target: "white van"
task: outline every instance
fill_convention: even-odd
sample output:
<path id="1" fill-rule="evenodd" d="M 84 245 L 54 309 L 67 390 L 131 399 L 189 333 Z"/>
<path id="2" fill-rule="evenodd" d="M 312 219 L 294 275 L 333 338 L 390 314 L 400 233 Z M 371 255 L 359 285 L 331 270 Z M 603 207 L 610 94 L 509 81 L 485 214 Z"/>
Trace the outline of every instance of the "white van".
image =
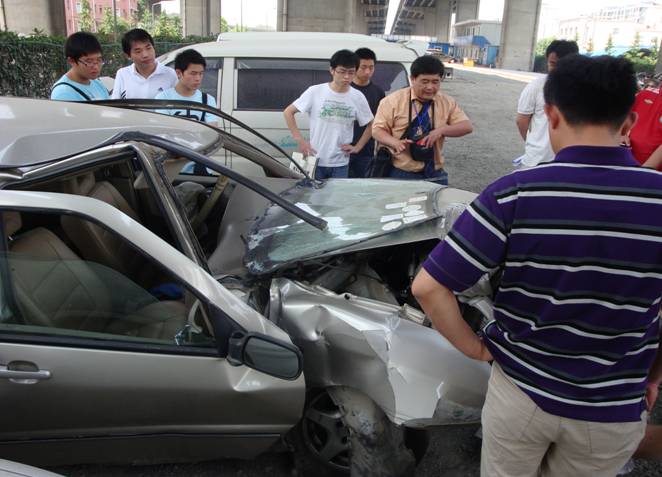
<path id="1" fill-rule="evenodd" d="M 243 32 L 221 34 L 216 42 L 201 43 L 169 52 L 158 59 L 161 63 L 174 67 L 175 56 L 184 49 L 193 48 L 205 57 L 207 65 L 201 90 L 216 97 L 220 108 L 264 135 L 291 154 L 297 146 L 286 125 L 282 111 L 298 97 L 308 86 L 330 81 L 329 60 L 333 53 L 341 49 L 355 50 L 362 47 L 370 48 L 375 52 L 378 60 L 373 81 L 388 93 L 409 85 L 409 70 L 411 64 L 420 54 L 412 47 L 365 35 L 341 33 L 284 32 Z M 255 143 L 255 136 L 230 128 L 232 133 L 249 140 L 252 144 L 265 151 L 273 152 L 273 148 L 263 143 Z M 297 121 L 304 135 L 308 134 L 308 118 L 299 114 Z"/>

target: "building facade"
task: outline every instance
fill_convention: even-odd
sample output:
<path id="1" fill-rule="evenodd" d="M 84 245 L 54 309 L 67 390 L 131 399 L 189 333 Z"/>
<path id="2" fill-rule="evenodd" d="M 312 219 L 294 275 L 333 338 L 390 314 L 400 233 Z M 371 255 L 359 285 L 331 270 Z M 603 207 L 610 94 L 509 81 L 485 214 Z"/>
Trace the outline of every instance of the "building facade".
<path id="1" fill-rule="evenodd" d="M 654 44 L 658 44 L 662 38 L 662 1 L 656 0 L 647 0 L 615 7 L 605 7 L 590 14 L 580 17 L 560 20 L 556 37 L 577 41 L 581 51 L 587 51 L 593 53 L 600 53 L 604 52 L 610 37 L 615 53 L 621 53 L 633 45 L 637 36 L 642 47 L 648 47 Z"/>
<path id="2" fill-rule="evenodd" d="M 502 24 L 498 21 L 478 20 L 467 20 L 454 24 L 454 41 L 453 39 L 454 50 L 453 55 L 457 57 L 470 59 L 478 64 L 494 66 L 498 53 L 498 49 L 501 39 Z"/>

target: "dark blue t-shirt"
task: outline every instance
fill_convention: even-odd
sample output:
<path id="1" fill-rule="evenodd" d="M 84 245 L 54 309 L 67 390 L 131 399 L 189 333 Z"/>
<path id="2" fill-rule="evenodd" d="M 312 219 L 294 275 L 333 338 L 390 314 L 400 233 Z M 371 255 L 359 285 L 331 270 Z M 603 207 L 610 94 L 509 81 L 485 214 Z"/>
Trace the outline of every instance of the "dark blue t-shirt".
<path id="1" fill-rule="evenodd" d="M 371 81 L 367 86 L 360 86 L 353 83 L 350 85 L 354 88 L 363 93 L 367 100 L 371 111 L 374 117 L 376 113 L 379 102 L 385 97 L 384 91 L 378 86 Z M 351 157 L 358 156 L 364 157 L 367 156 L 372 156 L 374 151 L 374 140 L 370 139 L 364 148 L 357 154 Z M 354 124 L 354 130 L 353 145 L 361 138 L 366 126 L 360 126 L 356 121 Z"/>

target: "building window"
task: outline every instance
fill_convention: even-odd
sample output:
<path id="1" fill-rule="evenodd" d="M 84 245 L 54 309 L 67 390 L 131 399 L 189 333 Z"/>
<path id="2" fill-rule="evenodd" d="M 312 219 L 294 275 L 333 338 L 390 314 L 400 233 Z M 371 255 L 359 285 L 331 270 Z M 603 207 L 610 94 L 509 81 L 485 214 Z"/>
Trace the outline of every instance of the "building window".
<path id="1" fill-rule="evenodd" d="M 76 13 L 78 14 L 82 13 L 82 2 L 76 2 Z"/>

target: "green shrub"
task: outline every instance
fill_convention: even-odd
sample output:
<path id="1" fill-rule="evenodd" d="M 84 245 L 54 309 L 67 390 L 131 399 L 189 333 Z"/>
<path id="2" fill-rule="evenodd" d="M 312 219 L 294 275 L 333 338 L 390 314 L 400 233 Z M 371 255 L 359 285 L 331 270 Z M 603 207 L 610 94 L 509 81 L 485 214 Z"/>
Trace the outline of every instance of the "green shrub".
<path id="1" fill-rule="evenodd" d="M 0 32 L 0 95 L 45 98 L 50 97 L 50 88 L 68 69 L 64 52 L 65 37 L 47 36 L 36 30 L 30 37 L 22 37 L 12 32 Z M 104 62 L 101 75 L 114 77 L 117 69 L 129 64 L 121 49 L 121 44 L 113 42 L 112 35 L 97 35 L 102 45 Z M 155 37 L 155 48 L 158 56 L 181 47 L 207 41 L 214 41 L 214 37 L 191 36 L 184 38 L 173 35 L 165 37 Z"/>

